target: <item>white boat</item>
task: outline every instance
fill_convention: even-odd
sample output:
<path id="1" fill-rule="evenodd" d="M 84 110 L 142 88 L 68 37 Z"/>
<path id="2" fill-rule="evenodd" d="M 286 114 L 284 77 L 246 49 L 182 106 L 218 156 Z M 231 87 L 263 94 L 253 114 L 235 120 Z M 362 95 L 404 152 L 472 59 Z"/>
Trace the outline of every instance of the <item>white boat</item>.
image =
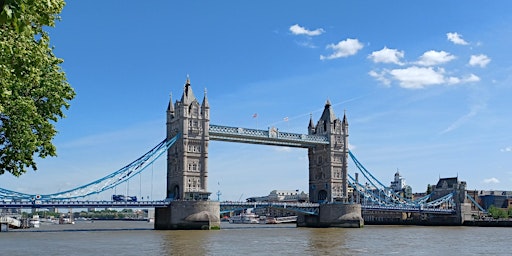
<path id="1" fill-rule="evenodd" d="M 251 212 L 246 212 L 248 213 L 242 213 L 239 215 L 233 216 L 229 218 L 229 223 L 236 224 L 258 224 L 259 222 L 259 216 Z"/>
<path id="2" fill-rule="evenodd" d="M 34 215 L 30 221 L 30 223 L 29 221 L 31 227 L 35 228 L 39 228 L 40 226 L 40 222 L 39 217 L 38 215 Z"/>
<path id="3" fill-rule="evenodd" d="M 287 216 L 283 217 L 266 217 L 264 222 L 261 223 L 269 224 L 273 224 L 290 223 L 296 223 L 297 221 L 298 216 Z"/>

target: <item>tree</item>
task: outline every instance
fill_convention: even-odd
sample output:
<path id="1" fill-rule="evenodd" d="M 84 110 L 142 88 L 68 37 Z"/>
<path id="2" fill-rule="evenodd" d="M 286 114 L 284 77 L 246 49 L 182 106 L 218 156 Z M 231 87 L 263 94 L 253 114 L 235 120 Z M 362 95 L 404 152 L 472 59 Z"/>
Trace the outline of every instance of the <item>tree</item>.
<path id="1" fill-rule="evenodd" d="M 63 108 L 69 108 L 69 101 L 73 99 L 75 95 L 73 88 L 68 84 L 65 73 L 59 65 L 64 61 L 53 54 L 53 48 L 49 46 L 50 39 L 49 34 L 42 29 L 46 27 L 53 27 L 65 4 L 64 0 L 0 0 L 0 146 L 0 174 L 7 172 L 19 177 L 29 169 L 38 170 L 33 156 L 43 158 L 50 156 L 56 156 L 56 148 L 51 142 L 57 132 L 54 125 L 60 118 L 64 118 Z"/>
<path id="2" fill-rule="evenodd" d="M 508 218 L 508 211 L 507 211 L 504 209 L 498 208 L 493 205 L 491 205 L 488 210 L 488 213 L 495 219 L 499 219 Z"/>
<path id="3" fill-rule="evenodd" d="M 428 196 L 431 192 L 432 194 L 432 186 L 429 184 L 427 184 L 427 188 L 426 193 Z"/>

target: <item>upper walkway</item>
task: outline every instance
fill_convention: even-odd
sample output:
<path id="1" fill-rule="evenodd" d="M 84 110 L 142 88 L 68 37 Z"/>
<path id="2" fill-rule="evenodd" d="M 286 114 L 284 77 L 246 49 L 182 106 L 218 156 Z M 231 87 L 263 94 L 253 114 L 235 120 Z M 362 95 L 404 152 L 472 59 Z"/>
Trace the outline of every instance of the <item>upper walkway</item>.
<path id="1" fill-rule="evenodd" d="M 276 128 L 272 127 L 267 130 L 250 129 L 248 128 L 234 127 L 215 125 L 210 125 L 209 130 L 209 136 L 211 140 L 257 144 L 306 148 L 313 147 L 319 145 L 325 145 L 329 144 L 328 138 L 324 136 L 281 132 Z"/>

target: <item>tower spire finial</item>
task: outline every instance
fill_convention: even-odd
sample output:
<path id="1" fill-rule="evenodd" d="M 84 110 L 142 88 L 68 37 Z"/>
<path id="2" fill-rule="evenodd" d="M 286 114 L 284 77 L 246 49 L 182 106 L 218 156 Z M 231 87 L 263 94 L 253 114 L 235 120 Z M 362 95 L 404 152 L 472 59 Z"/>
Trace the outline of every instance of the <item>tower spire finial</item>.
<path id="1" fill-rule="evenodd" d="M 188 73 L 187 75 L 186 84 L 190 84 L 190 78 Z"/>

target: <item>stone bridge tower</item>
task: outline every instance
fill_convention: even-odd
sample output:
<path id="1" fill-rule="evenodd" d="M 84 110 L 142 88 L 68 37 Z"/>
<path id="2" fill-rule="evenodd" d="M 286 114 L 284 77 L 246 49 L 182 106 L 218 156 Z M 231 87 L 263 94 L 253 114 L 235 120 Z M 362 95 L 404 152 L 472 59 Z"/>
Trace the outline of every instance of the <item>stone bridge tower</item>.
<path id="1" fill-rule="evenodd" d="M 321 117 L 315 126 L 311 117 L 308 129 L 308 135 L 319 135 L 326 136 L 330 143 L 327 145 L 321 145 L 308 149 L 309 165 L 309 198 L 311 202 L 325 203 L 332 202 L 348 202 L 347 164 L 348 156 L 348 122 L 344 113 L 343 121 L 336 117 L 328 99 L 326 103 Z"/>
<path id="2" fill-rule="evenodd" d="M 211 193 L 207 191 L 208 165 L 208 151 L 209 135 L 210 109 L 205 91 L 204 98 L 200 105 L 192 90 L 189 77 L 187 77 L 182 97 L 180 101 L 176 101 L 173 105 L 171 96 L 167 111 L 167 139 L 170 139 L 179 133 L 180 137 L 168 151 L 167 159 L 167 198 L 174 200 L 207 200 Z"/>
<path id="3" fill-rule="evenodd" d="M 161 230 L 192 229 L 220 229 L 220 206 L 219 202 L 208 200 L 210 193 L 207 189 L 208 170 L 207 166 L 208 154 L 210 110 L 205 90 L 203 101 L 200 105 L 192 91 L 188 76 L 181 99 L 173 104 L 171 96 L 167 110 L 167 136 L 168 140 L 179 134 L 179 139 L 167 150 L 167 198 L 170 202 L 169 207 L 155 207 L 155 229 Z"/>

